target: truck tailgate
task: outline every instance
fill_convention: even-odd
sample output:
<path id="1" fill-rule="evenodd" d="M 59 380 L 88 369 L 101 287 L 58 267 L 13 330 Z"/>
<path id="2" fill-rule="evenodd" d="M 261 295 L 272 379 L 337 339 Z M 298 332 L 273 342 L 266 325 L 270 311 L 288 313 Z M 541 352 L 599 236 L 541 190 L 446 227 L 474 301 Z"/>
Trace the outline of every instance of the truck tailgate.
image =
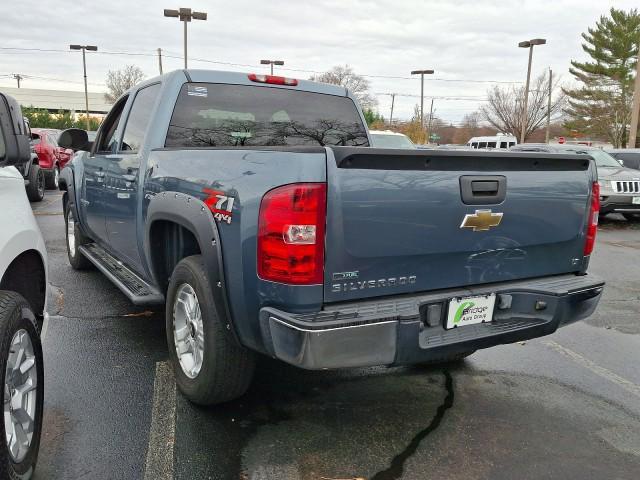
<path id="1" fill-rule="evenodd" d="M 368 148 L 333 147 L 327 150 L 327 176 L 328 190 L 324 298 L 329 302 L 472 285 L 581 271 L 583 267 L 583 251 L 591 186 L 596 177 L 594 163 L 586 156 L 498 152 L 426 151 L 387 150 Z"/>

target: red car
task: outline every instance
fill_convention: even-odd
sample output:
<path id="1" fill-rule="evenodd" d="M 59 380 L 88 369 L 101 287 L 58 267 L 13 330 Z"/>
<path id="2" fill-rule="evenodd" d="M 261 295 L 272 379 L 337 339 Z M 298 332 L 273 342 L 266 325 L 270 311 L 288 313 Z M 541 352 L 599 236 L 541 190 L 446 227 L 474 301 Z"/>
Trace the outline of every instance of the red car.
<path id="1" fill-rule="evenodd" d="M 58 189 L 58 184 L 59 174 L 62 169 L 71 158 L 73 154 L 72 150 L 63 148 L 58 145 L 57 140 L 60 131 L 54 129 L 32 128 L 32 143 L 37 154 L 40 167 L 45 173 L 45 180 L 47 188 L 52 189 Z"/>

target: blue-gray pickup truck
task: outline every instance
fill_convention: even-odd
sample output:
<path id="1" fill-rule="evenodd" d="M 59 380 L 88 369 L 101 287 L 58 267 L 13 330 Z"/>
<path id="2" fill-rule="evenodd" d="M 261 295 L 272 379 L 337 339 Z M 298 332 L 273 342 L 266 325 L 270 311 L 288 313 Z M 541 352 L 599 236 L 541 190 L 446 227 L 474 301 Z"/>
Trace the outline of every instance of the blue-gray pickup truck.
<path id="1" fill-rule="evenodd" d="M 247 389 L 260 353 L 308 369 L 446 362 L 463 358 L 478 349 L 538 337 L 593 313 L 605 283 L 586 272 L 596 235 L 599 201 L 595 161 L 586 155 L 377 149 L 369 146 L 370 139 L 361 111 L 353 96 L 341 87 L 275 76 L 182 69 L 144 82 L 122 95 L 104 120 L 93 143 L 82 130 L 65 130 L 59 143 L 78 152 L 61 175 L 69 261 L 76 270 L 95 265 L 136 304 L 165 304 L 168 348 L 179 388 L 195 403 L 212 404 L 236 398 Z"/>

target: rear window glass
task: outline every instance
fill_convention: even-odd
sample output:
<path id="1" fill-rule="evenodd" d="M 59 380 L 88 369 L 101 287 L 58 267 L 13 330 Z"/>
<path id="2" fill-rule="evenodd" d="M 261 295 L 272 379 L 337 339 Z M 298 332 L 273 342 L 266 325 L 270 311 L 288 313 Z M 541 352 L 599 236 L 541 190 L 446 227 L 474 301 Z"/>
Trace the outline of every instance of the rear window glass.
<path id="1" fill-rule="evenodd" d="M 349 98 L 288 89 L 238 85 L 199 83 L 188 83 L 183 85 L 172 116 L 165 143 L 166 147 L 196 147 L 277 146 L 368 146 L 367 134 L 353 101 Z"/>

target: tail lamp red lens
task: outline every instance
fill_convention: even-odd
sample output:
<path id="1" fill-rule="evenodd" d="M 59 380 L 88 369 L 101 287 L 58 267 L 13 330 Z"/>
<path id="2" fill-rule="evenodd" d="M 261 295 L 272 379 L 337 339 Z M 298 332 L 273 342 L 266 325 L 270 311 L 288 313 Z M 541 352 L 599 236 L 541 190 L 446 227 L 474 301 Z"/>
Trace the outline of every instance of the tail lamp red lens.
<path id="1" fill-rule="evenodd" d="M 297 79 L 271 75 L 249 74 L 248 79 L 254 82 L 272 84 L 279 85 L 296 86 L 299 84 Z"/>
<path id="2" fill-rule="evenodd" d="M 588 221 L 586 239 L 584 249 L 584 255 L 586 256 L 591 254 L 594 248 L 597 231 L 598 221 L 600 206 L 600 187 L 598 183 L 594 181 L 592 188 Z"/>
<path id="3" fill-rule="evenodd" d="M 321 284 L 323 280 L 326 203 L 326 183 L 298 183 L 287 185 L 271 190 L 263 197 L 260 208 L 258 227 L 257 252 L 258 274 L 261 279 L 288 284 L 299 285 Z"/>

